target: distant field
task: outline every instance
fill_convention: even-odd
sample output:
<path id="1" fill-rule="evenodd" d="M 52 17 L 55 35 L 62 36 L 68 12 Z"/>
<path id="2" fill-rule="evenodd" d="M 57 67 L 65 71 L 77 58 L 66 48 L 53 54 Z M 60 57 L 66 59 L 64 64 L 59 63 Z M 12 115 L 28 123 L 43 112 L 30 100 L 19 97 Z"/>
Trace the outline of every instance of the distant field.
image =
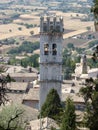
<path id="1" fill-rule="evenodd" d="M 12 9 L 17 8 L 18 8 L 22 9 L 20 8 L 25 9 L 39 9 L 44 10 L 48 8 L 46 7 L 42 7 L 38 6 L 40 7 L 36 6 L 34 6 L 30 5 L 32 6 L 28 5 L 20 5 L 16 4 L 18 5 L 12 5 L 11 7 Z M 33 1 L 33 3 L 34 3 L 34 2 Z"/>
<path id="2" fill-rule="evenodd" d="M 2 13 L 2 12 L 5 13 L 6 15 L 3 15 L 7 17 L 17 12 L 15 10 L 7 9 L 6 10 L 0 10 L 0 13 Z M 17 13 L 18 13 L 18 12 Z"/>
<path id="3" fill-rule="evenodd" d="M 0 3 L 7 3 L 11 1 L 12 0 L 4 0 L 0 1 Z"/>
<path id="4" fill-rule="evenodd" d="M 35 24 L 39 25 L 40 19 L 38 15 L 39 15 L 39 12 L 35 12 L 31 14 L 28 14 L 20 15 L 20 18 L 16 20 L 14 20 L 12 24 L 4 25 L 0 25 L 0 39 L 3 39 L 15 36 L 21 36 L 19 35 L 23 36 L 21 35 L 25 36 L 24 35 L 30 36 L 30 31 L 32 31 L 33 30 L 35 34 L 38 34 L 39 32 L 39 28 L 35 27 L 37 28 L 32 28 L 28 29 L 24 26 L 19 25 L 16 23 L 22 23 Z M 71 36 L 80 34 L 87 31 L 87 28 L 88 26 L 91 27 L 92 30 L 94 30 L 94 27 L 93 22 L 83 22 L 78 19 L 75 18 L 76 17 L 76 13 L 65 13 L 58 11 L 51 11 L 55 14 L 63 17 L 64 21 L 64 28 L 68 30 L 76 30 L 74 31 L 64 35 L 64 38 L 72 37 Z M 82 17 L 84 15 L 82 14 L 78 14 L 78 17 Z M 20 32 L 18 28 L 20 27 L 22 28 Z M 75 19 L 72 19 L 73 16 Z"/>
<path id="5" fill-rule="evenodd" d="M 15 24 L 8 24 L 6 25 L 0 25 L 0 40 L 12 37 L 19 36 L 23 36 L 21 35 L 26 36 L 31 36 L 30 32 L 33 31 L 34 31 L 34 35 L 35 34 L 39 32 L 38 29 L 39 28 L 34 27 L 36 28 L 27 29 L 23 26 L 22 26 Z M 18 29 L 21 28 L 21 30 Z M 11 31 L 10 32 L 10 30 L 11 30 Z"/>
<path id="6" fill-rule="evenodd" d="M 75 13 L 70 13 L 72 12 L 66 13 L 65 13 L 58 11 L 49 11 L 54 13 L 55 13 L 55 14 L 63 17 L 64 21 L 64 28 L 66 29 L 75 30 L 79 30 L 84 29 L 89 26 L 93 29 L 91 30 L 94 30 L 94 27 L 93 22 L 86 22 L 80 21 L 79 17 L 80 18 L 84 16 L 84 14 Z M 78 14 L 78 18 L 76 15 Z"/>
<path id="7" fill-rule="evenodd" d="M 39 25 L 40 21 L 39 22 L 40 19 L 38 15 L 37 17 L 38 13 L 33 12 L 35 13 L 29 14 L 20 15 L 19 19 L 12 21 L 15 23 L 22 23 L 27 24 L 25 23 L 30 24 L 34 24 Z"/>
<path id="8" fill-rule="evenodd" d="M 93 22 L 84 22 L 80 21 L 79 17 L 80 18 L 84 16 L 84 14 L 78 14 L 78 18 L 77 19 L 77 15 L 76 17 L 77 13 L 65 13 L 58 11 L 49 11 L 52 13 L 56 14 L 58 16 L 62 16 L 64 20 L 64 28 L 66 29 L 73 30 L 77 30 L 84 29 L 89 26 L 92 28 L 93 31 L 94 27 Z M 32 21 L 32 25 L 34 23 L 35 24 L 39 24 L 39 18 L 38 14 L 40 13 L 31 13 L 33 14 L 28 15 L 30 14 L 26 15 L 28 14 L 24 15 L 22 15 L 21 14 L 20 19 L 13 21 L 16 23 L 22 23 L 20 22 L 26 23 L 26 22 L 31 24 L 31 19 Z"/>

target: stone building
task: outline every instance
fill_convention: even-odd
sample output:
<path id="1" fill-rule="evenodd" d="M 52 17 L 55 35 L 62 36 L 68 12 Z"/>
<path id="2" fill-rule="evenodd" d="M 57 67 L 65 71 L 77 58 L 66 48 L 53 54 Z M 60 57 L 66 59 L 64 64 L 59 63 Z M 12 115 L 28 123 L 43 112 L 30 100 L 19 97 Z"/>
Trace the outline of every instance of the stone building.
<path id="1" fill-rule="evenodd" d="M 82 79 L 81 78 L 82 75 L 84 79 L 84 77 L 87 78 L 88 76 L 88 72 L 90 68 L 87 64 L 87 59 L 86 55 L 82 55 L 81 58 L 81 59 L 80 63 L 76 63 L 75 73 L 72 75 L 76 80 L 78 79 Z"/>
<path id="2" fill-rule="evenodd" d="M 39 109 L 39 85 L 36 89 L 36 87 L 30 89 L 28 93 L 24 94 L 23 98 L 22 103 L 23 104 L 32 108 Z"/>
<path id="3" fill-rule="evenodd" d="M 81 60 L 81 62 L 80 63 L 76 63 L 75 73 L 71 75 L 74 77 L 72 78 L 75 78 L 77 80 L 82 80 L 83 79 L 84 80 L 90 78 L 94 78 L 94 79 L 98 78 L 98 68 L 89 68 L 91 67 L 87 65 L 87 59 L 86 55 L 82 55 Z"/>
<path id="4" fill-rule="evenodd" d="M 26 68 L 19 66 L 14 66 L 8 65 L 10 66 L 6 66 L 6 72 L 5 72 L 1 74 L 5 76 L 9 74 L 11 78 L 15 80 L 17 82 L 28 82 L 26 83 L 31 82 L 38 79 L 38 72 L 35 68 L 31 68 L 31 67 Z"/>
<path id="5" fill-rule="evenodd" d="M 56 89 L 59 95 L 61 95 L 61 91 L 62 75 L 62 47 L 63 31 L 63 21 L 62 17 L 41 17 L 40 20 L 40 107 L 41 107 L 45 100 L 47 95 L 52 88 Z"/>

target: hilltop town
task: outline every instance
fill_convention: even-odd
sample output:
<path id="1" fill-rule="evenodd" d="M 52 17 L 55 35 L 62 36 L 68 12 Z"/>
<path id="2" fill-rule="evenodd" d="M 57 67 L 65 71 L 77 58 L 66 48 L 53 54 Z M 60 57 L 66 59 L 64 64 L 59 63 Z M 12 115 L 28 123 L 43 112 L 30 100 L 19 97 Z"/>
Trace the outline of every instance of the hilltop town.
<path id="1" fill-rule="evenodd" d="M 54 0 L 50 1 L 44 0 L 5 0 L 0 2 L 0 85 L 2 85 L 2 79 L 6 77 L 11 78 L 11 82 L 6 82 L 6 88 L 7 88 L 5 92 L 8 100 L 5 102 L 5 106 L 1 105 L 0 107 L 0 111 L 2 111 L 3 107 L 10 106 L 17 107 L 21 107 L 24 111 L 23 117 L 26 122 L 26 130 L 38 130 L 47 129 L 51 130 L 52 126 L 53 127 L 60 130 L 60 127 L 55 120 L 47 117 L 42 119 L 38 119 L 40 111 L 40 107 L 43 103 L 46 98 L 47 93 L 49 92 L 50 88 L 57 88 L 57 91 L 62 90 L 59 93 L 62 102 L 64 103 L 68 97 L 72 98 L 75 106 L 75 110 L 77 117 L 78 124 L 83 118 L 83 113 L 86 107 L 84 98 L 80 94 L 80 90 L 82 87 L 86 88 L 86 80 L 91 78 L 95 80 L 98 79 L 98 62 L 93 62 L 92 57 L 95 51 L 98 44 L 98 32 L 95 31 L 94 24 L 94 19 L 93 15 L 90 10 L 93 3 L 89 0 L 65 0 Z M 54 44 L 49 47 L 48 43 L 52 43 Z M 78 130 L 82 129 L 79 125 Z M 50 22 L 49 27 L 48 22 Z M 47 89 L 45 90 L 46 85 Z M 54 26 L 56 29 L 54 30 Z M 50 49 L 52 49 L 50 53 Z"/>

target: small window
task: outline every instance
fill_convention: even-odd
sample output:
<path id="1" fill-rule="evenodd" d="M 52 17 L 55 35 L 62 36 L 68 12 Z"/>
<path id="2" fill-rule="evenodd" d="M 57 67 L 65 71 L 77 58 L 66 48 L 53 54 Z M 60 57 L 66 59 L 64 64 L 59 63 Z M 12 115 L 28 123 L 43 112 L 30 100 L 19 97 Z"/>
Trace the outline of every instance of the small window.
<path id="1" fill-rule="evenodd" d="M 53 22 L 50 22 L 50 24 L 53 24 Z"/>
<path id="2" fill-rule="evenodd" d="M 45 22 L 43 26 L 43 31 L 46 32 L 47 32 L 47 26 Z"/>
<path id="3" fill-rule="evenodd" d="M 52 46 L 52 54 L 55 55 L 57 54 L 57 46 L 58 45 L 54 44 Z"/>
<path id="4" fill-rule="evenodd" d="M 59 32 L 60 32 L 60 26 L 58 26 L 60 25 L 56 26 L 56 31 Z"/>
<path id="5" fill-rule="evenodd" d="M 44 55 L 48 55 L 49 51 L 49 44 L 44 44 Z"/>
<path id="6" fill-rule="evenodd" d="M 51 24 L 50 29 L 51 30 L 53 30 L 53 26 Z"/>

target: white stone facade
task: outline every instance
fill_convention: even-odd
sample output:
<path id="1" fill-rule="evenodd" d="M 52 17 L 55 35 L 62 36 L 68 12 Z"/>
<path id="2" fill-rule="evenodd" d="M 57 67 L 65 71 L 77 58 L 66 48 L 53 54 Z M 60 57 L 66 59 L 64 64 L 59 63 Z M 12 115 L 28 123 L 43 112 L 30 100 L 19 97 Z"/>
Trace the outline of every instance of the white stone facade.
<path id="1" fill-rule="evenodd" d="M 98 68 L 93 68 L 89 70 L 88 73 L 88 78 L 96 78 L 94 79 L 98 78 Z"/>
<path id="2" fill-rule="evenodd" d="M 87 64 L 87 60 L 86 55 L 82 55 L 81 58 L 81 59 L 80 63 L 76 63 L 75 74 L 75 76 L 76 80 L 78 76 L 79 79 L 81 76 L 81 75 L 85 74 L 86 75 L 90 69 L 90 68 Z"/>

